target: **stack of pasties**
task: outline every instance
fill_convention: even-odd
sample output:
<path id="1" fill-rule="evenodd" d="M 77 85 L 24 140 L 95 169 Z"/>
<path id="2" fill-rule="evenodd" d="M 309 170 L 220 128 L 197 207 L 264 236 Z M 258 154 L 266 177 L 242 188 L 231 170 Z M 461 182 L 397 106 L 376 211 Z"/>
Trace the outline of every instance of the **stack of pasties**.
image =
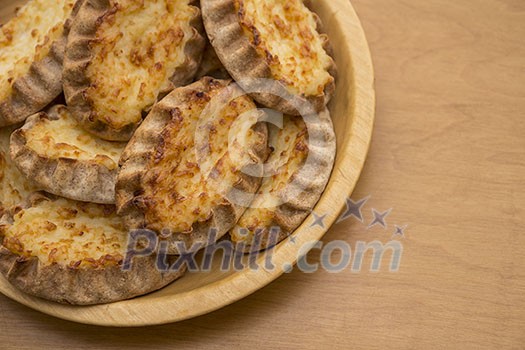
<path id="1" fill-rule="evenodd" d="M 0 216 L 0 270 L 14 286 L 30 294 L 62 303 L 85 305 L 113 302 L 152 292 L 183 276 L 185 267 L 159 272 L 156 255 L 135 258 L 131 269 L 122 269 L 128 249 L 128 234 L 136 229 L 153 232 L 167 249 L 168 260 L 177 259 L 177 255 L 198 250 L 226 236 L 244 252 L 264 249 L 287 237 L 303 222 L 318 201 L 330 177 L 336 150 L 334 133 L 327 105 L 334 91 L 336 70 L 326 35 L 320 33 L 320 19 L 300 0 L 279 1 L 275 0 L 143 0 L 32 0 L 19 10 L 16 16 L 0 29 Z M 285 114 L 277 126 L 268 121 L 268 108 Z M 251 91 L 260 81 L 272 82 L 278 90 Z M 278 228 L 279 235 L 268 241 L 270 228 Z M 66 104 L 54 103 L 63 91 Z M 307 106 L 307 117 L 299 106 Z"/>

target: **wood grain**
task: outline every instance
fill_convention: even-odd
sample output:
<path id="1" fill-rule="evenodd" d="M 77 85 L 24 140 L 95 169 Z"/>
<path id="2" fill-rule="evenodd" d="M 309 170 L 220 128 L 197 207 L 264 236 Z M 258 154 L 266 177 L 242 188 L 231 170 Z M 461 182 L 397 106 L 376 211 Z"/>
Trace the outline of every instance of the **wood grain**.
<path id="1" fill-rule="evenodd" d="M 322 271 L 309 275 L 296 271 L 282 277 L 264 289 L 231 306 L 208 315 L 176 324 L 140 329 L 107 329 L 78 325 L 43 315 L 0 296 L 1 325 L 0 342 L 5 349 L 111 349 L 151 347 L 157 349 L 190 348 L 228 349 L 232 348 L 371 349 L 435 349 L 450 348 L 473 349 L 521 349 L 525 347 L 525 233 L 525 121 L 523 113 L 525 109 L 525 3 L 520 0 L 426 0 L 353 0 L 367 33 L 375 64 L 377 100 L 376 126 L 370 156 L 354 196 L 355 200 L 372 194 L 364 212 L 366 224 L 372 220 L 371 207 L 382 211 L 393 208 L 387 219 L 388 231 L 376 226 L 369 230 L 353 219 L 337 224 L 325 237 L 325 242 L 341 238 L 354 246 L 358 240 L 390 239 L 395 225 L 408 224 L 401 267 L 399 273 L 390 273 L 383 267 L 380 273 L 346 271 L 337 275 Z M 318 260 L 318 254 L 313 252 L 311 262 Z"/>

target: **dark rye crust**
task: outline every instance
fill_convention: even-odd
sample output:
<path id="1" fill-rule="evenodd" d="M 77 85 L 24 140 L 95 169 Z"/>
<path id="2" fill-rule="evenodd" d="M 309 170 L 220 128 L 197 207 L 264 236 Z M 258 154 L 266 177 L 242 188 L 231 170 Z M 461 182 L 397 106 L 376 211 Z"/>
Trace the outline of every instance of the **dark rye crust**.
<path id="1" fill-rule="evenodd" d="M 56 120 L 60 118 L 60 110 L 67 107 L 58 105 L 53 107 L 47 112 L 42 112 L 28 118 L 24 126 L 12 133 L 10 145 L 11 158 L 21 172 L 41 189 L 53 194 L 80 201 L 104 204 L 115 204 L 115 187 L 118 169 L 111 170 L 94 160 L 81 160 L 63 157 L 55 159 L 44 157 L 36 151 L 26 146 L 27 142 L 26 132 L 43 119 Z"/>
<path id="2" fill-rule="evenodd" d="M 215 49 L 219 58 L 232 77 L 246 90 L 257 91 L 259 86 L 258 79 L 273 79 L 270 67 L 267 62 L 266 57 L 261 56 L 245 34 L 239 22 L 239 15 L 236 9 L 235 0 L 202 0 L 201 4 L 203 20 L 209 40 Z M 289 115 L 297 115 L 302 114 L 297 110 L 297 106 L 303 106 L 308 102 L 316 112 L 321 112 L 331 99 L 335 91 L 335 79 L 338 71 L 334 60 L 328 70 L 329 74 L 334 77 L 334 81 L 326 86 L 322 96 L 306 96 L 292 95 L 282 98 L 282 91 L 287 91 L 285 85 L 277 81 L 274 89 L 268 93 L 251 93 L 252 97 L 265 106 Z M 330 55 L 332 51 L 327 34 L 321 34 L 322 28 L 321 21 L 317 14 L 313 13 L 317 23 L 317 30 L 321 35 L 324 44 L 324 48 Z"/>
<path id="3" fill-rule="evenodd" d="M 232 79 L 228 72 L 219 59 L 215 50 L 206 36 L 206 44 L 205 49 L 203 54 L 203 58 L 196 75 L 196 79 L 198 80 L 206 76 L 215 78 L 216 79 Z"/>
<path id="4" fill-rule="evenodd" d="M 4 217 L 7 218 L 30 204 L 29 198 L 31 194 L 40 190 L 41 190 L 28 181 L 13 163 L 9 153 L 9 140 L 11 135 L 20 125 L 7 126 L 9 127 L 0 128 L 0 137 L 5 139 L 0 141 L 5 144 L 6 148 L 2 147 L 0 150 L 0 182 L 3 182 L 3 185 L 9 187 L 14 187 L 13 189 L 20 198 L 15 201 L 9 201 L 10 205 L 6 203 L 7 198 L 0 197 L 0 225 L 2 225 L 2 221 Z M 17 175 L 16 176 L 23 180 L 22 186 L 14 186 L 15 184 L 5 182 L 8 166 L 10 170 L 16 170 Z M 20 192 L 24 192 L 23 196 Z"/>
<path id="5" fill-rule="evenodd" d="M 162 272 L 157 269 L 157 255 L 134 257 L 130 271 L 123 271 L 122 266 L 122 260 L 105 267 L 89 268 L 81 268 L 68 266 L 56 263 L 44 265 L 37 257 L 27 257 L 18 255 L 4 246 L 5 232 L 9 226 L 9 220 L 4 217 L 0 225 L 0 271 L 13 286 L 28 294 L 58 303 L 76 305 L 92 305 L 109 303 L 128 299 L 153 292 L 166 286 L 184 275 L 187 269 L 186 265 L 182 265 L 178 270 Z M 34 194 L 33 203 L 43 200 L 51 200 L 55 197 L 44 194 Z M 173 256 L 168 258 L 166 262 L 171 267 L 178 257 Z"/>
<path id="6" fill-rule="evenodd" d="M 90 48 L 90 43 L 96 40 L 96 34 L 98 29 L 102 24 L 106 16 L 110 15 L 114 10 L 111 6 L 110 0 L 84 0 L 69 34 L 64 61 L 64 81 L 63 86 L 66 99 L 68 105 L 79 122 L 85 129 L 104 139 L 111 141 L 128 141 L 139 124 L 129 124 L 120 129 L 115 129 L 97 118 L 96 113 L 93 108 L 92 102 L 87 95 L 87 91 L 92 85 L 86 74 L 93 57 Z M 192 81 L 200 64 L 202 52 L 205 44 L 203 36 L 204 31 L 197 0 L 191 0 L 190 4 L 195 8 L 195 15 L 189 23 L 193 28 L 193 36 L 187 43 L 185 49 L 186 62 L 178 68 L 170 79 L 173 88 L 184 85 Z M 169 91 L 159 91 L 159 97 L 165 96 Z"/>
<path id="7" fill-rule="evenodd" d="M 308 128 L 309 139 L 308 154 L 310 164 L 303 164 L 300 169 L 291 176 L 290 180 L 294 182 L 295 186 L 289 183 L 285 190 L 279 193 L 279 197 L 283 204 L 275 208 L 273 219 L 269 226 L 256 231 L 254 239 L 246 244 L 237 247 L 245 253 L 266 249 L 282 241 L 295 231 L 311 213 L 323 193 L 330 178 L 336 155 L 336 138 L 329 110 L 325 110 L 319 114 L 319 120 L 315 123 L 309 123 Z M 281 229 L 274 238 L 270 234 L 270 230 L 273 226 Z"/>
<path id="8" fill-rule="evenodd" d="M 79 0 L 75 4 L 69 19 L 65 22 L 62 36 L 53 43 L 48 54 L 43 59 L 32 63 L 27 74 L 19 78 L 12 84 L 12 94 L 3 101 L 0 101 L 0 127 L 17 124 L 23 122 L 28 117 L 38 112 L 44 108 L 62 93 L 62 76 L 64 55 L 66 47 L 67 39 L 71 26 L 72 20 L 76 14 L 83 0 Z"/>
<path id="9" fill-rule="evenodd" d="M 137 130 L 121 157 L 121 170 L 118 177 L 116 189 L 116 198 L 118 213 L 124 217 L 124 221 L 129 229 L 149 228 L 144 210 L 148 210 L 140 198 L 144 192 L 143 180 L 147 172 L 150 159 L 154 156 L 156 145 L 164 143 L 162 131 L 174 116 L 174 112 L 181 106 L 185 94 L 189 92 L 193 93 L 206 92 L 213 88 L 224 88 L 230 85 L 230 81 L 217 80 L 207 77 L 186 87 L 176 89 L 156 105 Z M 183 243 L 190 253 L 197 250 L 208 244 L 212 244 L 226 234 L 235 224 L 244 212 L 246 208 L 228 200 L 229 193 L 222 203 L 214 208 L 208 220 L 194 223 L 190 233 L 173 233 L 167 237 L 160 237 L 168 242 L 170 254 L 180 254 L 178 244 Z M 251 177 L 239 171 L 238 180 L 232 191 L 242 191 L 246 193 L 256 193 L 262 181 L 262 177 Z M 252 154 L 258 158 L 260 164 L 266 160 L 268 153 L 267 143 L 253 146 Z M 267 140 L 267 126 L 263 123 L 259 123 L 254 126 L 254 131 L 263 135 Z M 211 227 L 218 231 L 214 241 L 209 241 L 209 235 Z"/>
<path id="10" fill-rule="evenodd" d="M 92 305 L 109 303 L 128 299 L 161 289 L 184 275 L 186 270 L 185 265 L 177 271 L 166 273 L 159 272 L 156 267 L 156 256 L 146 257 L 135 257 L 131 271 L 123 271 L 119 265 L 101 269 L 73 269 L 67 266 L 56 264 L 44 266 L 36 257 L 30 259 L 17 255 L 0 244 L 0 271 L 11 284 L 25 293 L 59 303 L 77 305 Z"/>

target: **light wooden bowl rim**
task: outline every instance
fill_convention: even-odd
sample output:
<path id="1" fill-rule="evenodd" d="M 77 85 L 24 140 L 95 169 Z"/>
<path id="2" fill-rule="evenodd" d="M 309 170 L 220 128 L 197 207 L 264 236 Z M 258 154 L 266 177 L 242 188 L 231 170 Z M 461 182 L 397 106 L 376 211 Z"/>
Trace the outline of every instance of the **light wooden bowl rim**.
<path id="1" fill-rule="evenodd" d="M 1 276 L 0 281 L 0 293 L 29 307 L 59 318 L 86 324 L 122 327 L 155 325 L 180 321 L 211 312 L 235 302 L 251 294 L 270 283 L 282 275 L 284 264 L 295 264 L 298 259 L 299 248 L 319 241 L 334 222 L 345 205 L 345 200 L 351 195 L 363 168 L 371 140 L 375 109 L 374 76 L 372 62 L 367 41 L 360 22 L 349 0 L 317 0 L 312 3 L 324 21 L 328 32 L 332 26 L 339 26 L 338 42 L 334 43 L 336 61 L 340 51 L 350 58 L 351 62 L 343 62 L 349 66 L 339 71 L 349 71 L 345 76 L 339 75 L 339 85 L 337 94 L 331 105 L 333 111 L 335 103 L 347 104 L 348 114 L 344 132 L 338 133 L 338 154 L 336 164 L 329 185 L 315 209 L 315 213 L 328 213 L 325 222 L 327 228 L 311 227 L 312 220 L 310 216 L 294 235 L 296 243 L 292 244 L 288 239 L 277 246 L 273 254 L 273 263 L 279 268 L 269 271 L 264 269 L 254 270 L 247 269 L 232 274 L 220 280 L 181 293 L 156 296 L 154 294 L 112 304 L 84 307 L 61 305 L 26 295 L 13 287 Z M 338 66 L 342 69 L 342 63 L 338 60 Z"/>

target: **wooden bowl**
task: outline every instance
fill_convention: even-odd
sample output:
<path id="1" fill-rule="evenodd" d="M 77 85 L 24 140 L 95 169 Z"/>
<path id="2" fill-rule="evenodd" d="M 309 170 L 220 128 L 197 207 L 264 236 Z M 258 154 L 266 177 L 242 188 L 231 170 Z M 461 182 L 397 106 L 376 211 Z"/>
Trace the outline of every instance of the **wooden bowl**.
<path id="1" fill-rule="evenodd" d="M 286 268 L 296 263 L 301 253 L 301 248 L 321 239 L 330 225 L 334 223 L 354 188 L 364 165 L 372 134 L 375 106 L 373 68 L 367 42 L 359 20 L 349 0 L 317 0 L 312 2 L 315 10 L 323 20 L 326 31 L 331 38 L 339 71 L 337 91 L 330 107 L 337 137 L 337 156 L 334 170 L 329 185 L 315 209 L 315 213 L 326 214 L 326 230 L 318 226 L 311 227 L 314 219 L 310 216 L 293 235 L 295 243 L 286 240 L 275 248 L 272 260 L 276 268 L 270 271 L 263 268 L 224 272 L 219 270 L 220 264 L 214 263 L 215 268 L 210 272 L 191 273 L 160 291 L 138 298 L 106 305 L 83 307 L 61 305 L 26 295 L 10 285 L 4 278 L 0 278 L 0 291 L 10 298 L 39 311 L 64 319 L 87 324 L 110 326 L 143 326 L 176 322 L 211 312 L 243 298 L 263 287 L 279 277 Z M 24 3 L 19 0 L 7 0 L 0 5 L 0 17 L 4 23 L 17 4 Z M 219 253 L 215 258 L 220 259 Z"/>

